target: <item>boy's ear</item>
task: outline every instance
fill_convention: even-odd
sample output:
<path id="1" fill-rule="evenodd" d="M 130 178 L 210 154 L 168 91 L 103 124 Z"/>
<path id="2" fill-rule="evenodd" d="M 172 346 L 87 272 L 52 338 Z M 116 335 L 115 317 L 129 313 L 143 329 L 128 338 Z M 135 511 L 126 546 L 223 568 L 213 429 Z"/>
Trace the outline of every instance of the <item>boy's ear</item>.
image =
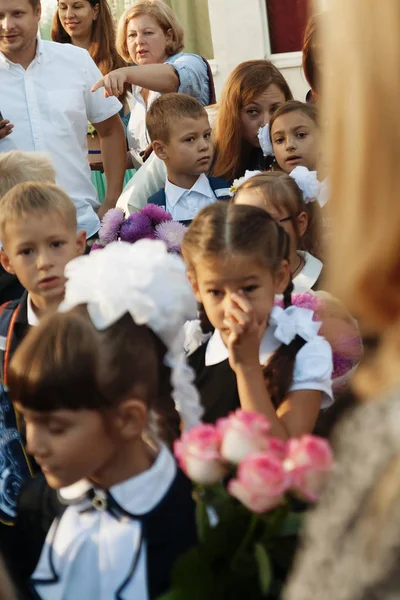
<path id="1" fill-rule="evenodd" d="M 289 283 L 291 276 L 290 266 L 289 261 L 283 260 L 275 276 L 275 294 L 283 294 L 287 287 Z"/>
<path id="2" fill-rule="evenodd" d="M 0 260 L 1 264 L 5 271 L 6 271 L 11 274 L 15 275 L 16 274 L 14 268 L 13 268 L 8 256 L 4 250 L 0 250 Z"/>
<path id="3" fill-rule="evenodd" d="M 155 140 L 152 142 L 153 148 L 153 150 L 157 157 L 164 161 L 168 156 L 167 155 L 167 147 L 165 143 L 159 140 Z"/>
<path id="4" fill-rule="evenodd" d="M 81 231 L 79 232 L 78 232 L 76 240 L 77 256 L 79 256 L 83 255 L 86 249 L 86 233 L 85 231 Z"/>
<path id="5" fill-rule="evenodd" d="M 192 272 L 187 272 L 187 276 L 191 285 L 192 289 L 197 301 L 202 304 L 202 300 L 199 292 L 199 288 L 195 277 Z"/>

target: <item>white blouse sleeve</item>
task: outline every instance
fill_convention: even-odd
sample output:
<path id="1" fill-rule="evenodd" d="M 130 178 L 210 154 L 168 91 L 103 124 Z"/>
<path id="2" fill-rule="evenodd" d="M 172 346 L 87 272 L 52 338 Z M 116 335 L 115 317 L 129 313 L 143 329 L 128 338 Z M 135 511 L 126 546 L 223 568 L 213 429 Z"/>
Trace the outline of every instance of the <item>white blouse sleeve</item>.
<path id="1" fill-rule="evenodd" d="M 322 391 L 323 395 L 321 403 L 321 409 L 325 409 L 334 403 L 332 388 L 332 382 L 333 360 L 331 347 L 327 340 L 320 336 L 316 336 L 304 345 L 299 351 L 296 356 L 293 376 L 293 382 L 289 391 L 308 390 Z"/>

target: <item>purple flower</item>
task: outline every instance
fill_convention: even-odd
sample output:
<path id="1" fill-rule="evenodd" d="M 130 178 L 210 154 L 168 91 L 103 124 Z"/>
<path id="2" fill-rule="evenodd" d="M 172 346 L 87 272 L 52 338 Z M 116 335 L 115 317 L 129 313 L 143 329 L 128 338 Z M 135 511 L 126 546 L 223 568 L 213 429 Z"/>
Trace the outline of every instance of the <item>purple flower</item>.
<path id="1" fill-rule="evenodd" d="M 120 237 L 122 241 L 133 243 L 141 239 L 147 238 L 148 239 L 154 239 L 154 232 L 151 221 L 146 215 L 140 211 L 130 215 L 121 226 Z"/>
<path id="2" fill-rule="evenodd" d="M 96 242 L 94 243 L 93 243 L 90 249 L 90 252 L 102 249 L 105 247 L 100 243 Z"/>
<path id="3" fill-rule="evenodd" d="M 161 207 L 153 204 L 147 204 L 144 208 L 139 211 L 142 214 L 146 215 L 151 221 L 153 228 L 160 223 L 171 221 L 173 219 L 171 214 Z"/>
<path id="4" fill-rule="evenodd" d="M 114 208 L 106 212 L 102 220 L 101 225 L 99 232 L 99 239 L 102 244 L 106 245 L 114 241 L 118 240 L 118 238 L 122 222 L 124 221 L 124 211 L 119 208 Z"/>
<path id="5" fill-rule="evenodd" d="M 185 234 L 187 229 L 185 226 L 178 222 L 171 221 L 167 221 L 157 225 L 155 230 L 156 238 L 162 240 L 167 246 L 168 251 L 173 252 L 180 252 L 181 245 Z"/>

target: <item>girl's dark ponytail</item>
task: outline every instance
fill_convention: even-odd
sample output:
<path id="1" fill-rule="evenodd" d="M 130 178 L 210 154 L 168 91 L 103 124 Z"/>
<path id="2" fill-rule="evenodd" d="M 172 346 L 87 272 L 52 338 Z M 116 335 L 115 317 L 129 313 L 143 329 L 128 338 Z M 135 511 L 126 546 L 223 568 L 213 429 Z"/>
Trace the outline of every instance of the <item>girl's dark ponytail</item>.
<path id="1" fill-rule="evenodd" d="M 264 376 L 271 399 L 276 409 L 280 405 L 287 394 L 293 381 L 293 374 L 296 356 L 298 352 L 306 342 L 299 336 L 298 336 L 288 345 L 281 345 L 275 353 L 263 371 Z M 294 287 L 291 278 L 283 294 L 283 300 L 285 309 L 292 305 L 291 297 Z M 289 261 L 289 253 L 290 239 L 280 226 L 284 235 L 281 236 L 283 245 L 282 252 L 282 257 Z"/>

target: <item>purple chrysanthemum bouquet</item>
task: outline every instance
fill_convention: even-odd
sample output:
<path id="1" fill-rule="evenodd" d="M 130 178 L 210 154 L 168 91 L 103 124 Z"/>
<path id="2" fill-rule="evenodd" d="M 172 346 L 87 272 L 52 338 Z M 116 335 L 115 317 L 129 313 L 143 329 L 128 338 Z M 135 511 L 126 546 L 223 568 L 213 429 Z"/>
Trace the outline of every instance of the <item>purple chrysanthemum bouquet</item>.
<path id="1" fill-rule="evenodd" d="M 99 233 L 99 240 L 92 247 L 92 251 L 98 250 L 105 247 L 109 243 L 120 240 L 125 242 L 134 243 L 141 239 L 157 239 L 163 241 L 166 245 L 169 252 L 175 253 L 179 253 L 182 241 L 186 231 L 186 227 L 178 222 L 174 222 L 171 214 L 161 207 L 151 204 L 147 204 L 143 209 L 130 215 L 126 219 L 122 209 L 116 208 L 110 210 L 104 215 Z"/>

